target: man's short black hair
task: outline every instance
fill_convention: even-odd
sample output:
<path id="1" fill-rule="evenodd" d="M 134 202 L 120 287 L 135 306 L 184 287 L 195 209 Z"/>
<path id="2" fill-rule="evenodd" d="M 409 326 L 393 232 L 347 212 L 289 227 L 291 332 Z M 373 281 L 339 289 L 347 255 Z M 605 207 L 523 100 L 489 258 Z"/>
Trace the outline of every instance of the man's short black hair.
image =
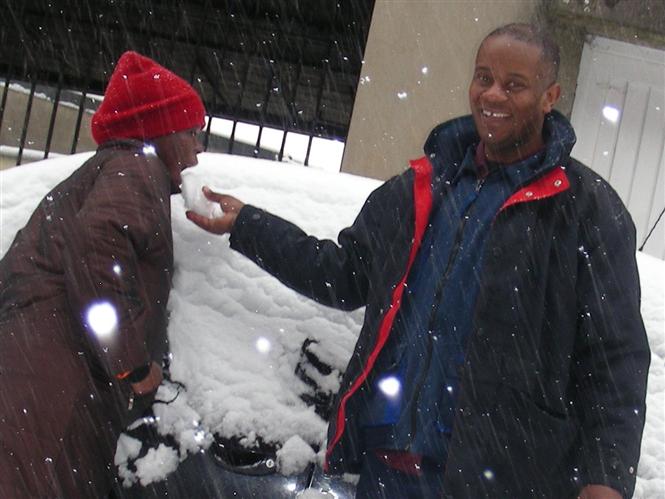
<path id="1" fill-rule="evenodd" d="M 534 24 L 524 23 L 510 23 L 497 28 L 487 35 L 483 41 L 495 36 L 507 35 L 515 39 L 540 48 L 542 53 L 542 59 L 548 72 L 549 85 L 557 81 L 560 62 L 559 46 L 549 33 L 542 28 Z"/>

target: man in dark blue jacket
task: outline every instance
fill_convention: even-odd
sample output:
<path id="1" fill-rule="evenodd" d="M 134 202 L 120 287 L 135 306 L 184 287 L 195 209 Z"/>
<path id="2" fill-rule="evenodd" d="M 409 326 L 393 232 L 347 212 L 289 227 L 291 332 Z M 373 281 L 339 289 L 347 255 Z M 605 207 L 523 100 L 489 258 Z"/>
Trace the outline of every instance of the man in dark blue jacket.
<path id="1" fill-rule="evenodd" d="M 569 155 L 576 138 L 568 121 L 553 109 L 561 90 L 556 82 L 559 60 L 557 44 L 533 25 L 511 24 L 494 30 L 481 44 L 468 94 L 472 114 L 435 127 L 424 147 L 426 156 L 411 163 L 411 168 L 372 193 L 352 226 L 340 232 L 337 243 L 310 237 L 289 222 L 231 197 L 206 190 L 208 198 L 221 203 L 226 215 L 210 220 L 188 212 L 188 218 L 212 233 L 230 233 L 232 246 L 292 288 L 324 304 L 347 310 L 367 306 L 363 328 L 345 373 L 329 427 L 326 469 L 332 472 L 360 472 L 357 497 L 450 497 L 457 498 L 576 497 L 587 499 L 630 497 L 633 493 L 644 419 L 649 350 L 640 313 L 640 290 L 635 258 L 635 230 L 629 215 L 611 186 Z"/>

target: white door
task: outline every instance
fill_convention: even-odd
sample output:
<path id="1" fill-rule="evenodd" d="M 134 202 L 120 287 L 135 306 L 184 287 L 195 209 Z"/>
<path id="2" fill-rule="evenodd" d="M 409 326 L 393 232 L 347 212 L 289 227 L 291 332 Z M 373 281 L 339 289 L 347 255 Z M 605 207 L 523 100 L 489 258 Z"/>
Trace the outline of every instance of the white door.
<path id="1" fill-rule="evenodd" d="M 650 230 L 656 226 L 643 250 L 647 253 L 665 260 L 665 217 L 655 225 L 665 206 L 665 51 L 647 48 L 594 36 L 586 42 L 583 51 L 571 121 L 579 138 L 572 155 L 589 166 L 610 182 L 629 209 L 637 227 L 638 247 L 642 245 Z"/>

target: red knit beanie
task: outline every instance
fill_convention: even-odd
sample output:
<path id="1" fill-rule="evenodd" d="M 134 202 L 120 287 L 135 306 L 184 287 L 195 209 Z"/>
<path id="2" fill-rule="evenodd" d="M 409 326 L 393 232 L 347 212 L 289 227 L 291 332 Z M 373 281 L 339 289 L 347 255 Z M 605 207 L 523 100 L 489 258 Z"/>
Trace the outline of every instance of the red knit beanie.
<path id="1" fill-rule="evenodd" d="M 133 51 L 128 51 L 121 56 L 111 77 L 105 92 L 104 99 L 92 118 L 91 129 L 94 140 L 99 144 L 114 139 L 149 139 L 192 128 L 201 128 L 204 124 L 205 109 L 197 92 L 184 80 L 152 60 Z"/>

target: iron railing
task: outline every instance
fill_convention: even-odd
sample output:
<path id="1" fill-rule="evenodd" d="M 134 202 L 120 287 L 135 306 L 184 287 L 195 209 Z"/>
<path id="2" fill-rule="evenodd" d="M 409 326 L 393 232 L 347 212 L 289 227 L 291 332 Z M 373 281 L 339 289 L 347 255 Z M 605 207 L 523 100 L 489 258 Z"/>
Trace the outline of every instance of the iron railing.
<path id="1" fill-rule="evenodd" d="M 0 104 L 0 145 L 16 148 L 16 164 L 21 164 L 28 149 L 38 149 L 47 158 L 52 152 L 72 153 L 88 148 L 82 139 L 82 127 L 87 112 L 94 111 L 102 94 L 114 63 L 123 51 L 132 49 L 149 56 L 190 81 L 201 94 L 210 116 L 232 121 L 231 131 L 226 138 L 214 134 L 211 118 L 205 130 L 204 143 L 206 150 L 284 159 L 288 133 L 305 135 L 308 139 L 303 163 L 309 163 L 315 138 L 345 141 L 348 130 L 374 0 L 339 2 L 335 0 L 312 0 L 305 6 L 296 0 L 265 1 L 251 0 L 150 2 L 137 0 L 69 1 L 6 0 L 5 13 L 0 24 L 0 81 L 4 82 Z M 69 125 L 68 149 L 64 151 L 61 138 L 55 148 L 55 137 L 62 134 L 59 116 L 63 107 L 76 108 L 76 119 Z M 248 144 L 237 139 L 237 128 L 243 122 L 258 127 L 255 141 Z M 266 147 L 264 132 L 269 128 L 280 130 L 283 138 L 277 146 Z M 22 116 L 7 112 L 17 94 L 28 100 Z M 41 126 L 41 136 L 35 136 L 35 122 Z M 35 113 L 37 98 L 41 112 Z"/>

